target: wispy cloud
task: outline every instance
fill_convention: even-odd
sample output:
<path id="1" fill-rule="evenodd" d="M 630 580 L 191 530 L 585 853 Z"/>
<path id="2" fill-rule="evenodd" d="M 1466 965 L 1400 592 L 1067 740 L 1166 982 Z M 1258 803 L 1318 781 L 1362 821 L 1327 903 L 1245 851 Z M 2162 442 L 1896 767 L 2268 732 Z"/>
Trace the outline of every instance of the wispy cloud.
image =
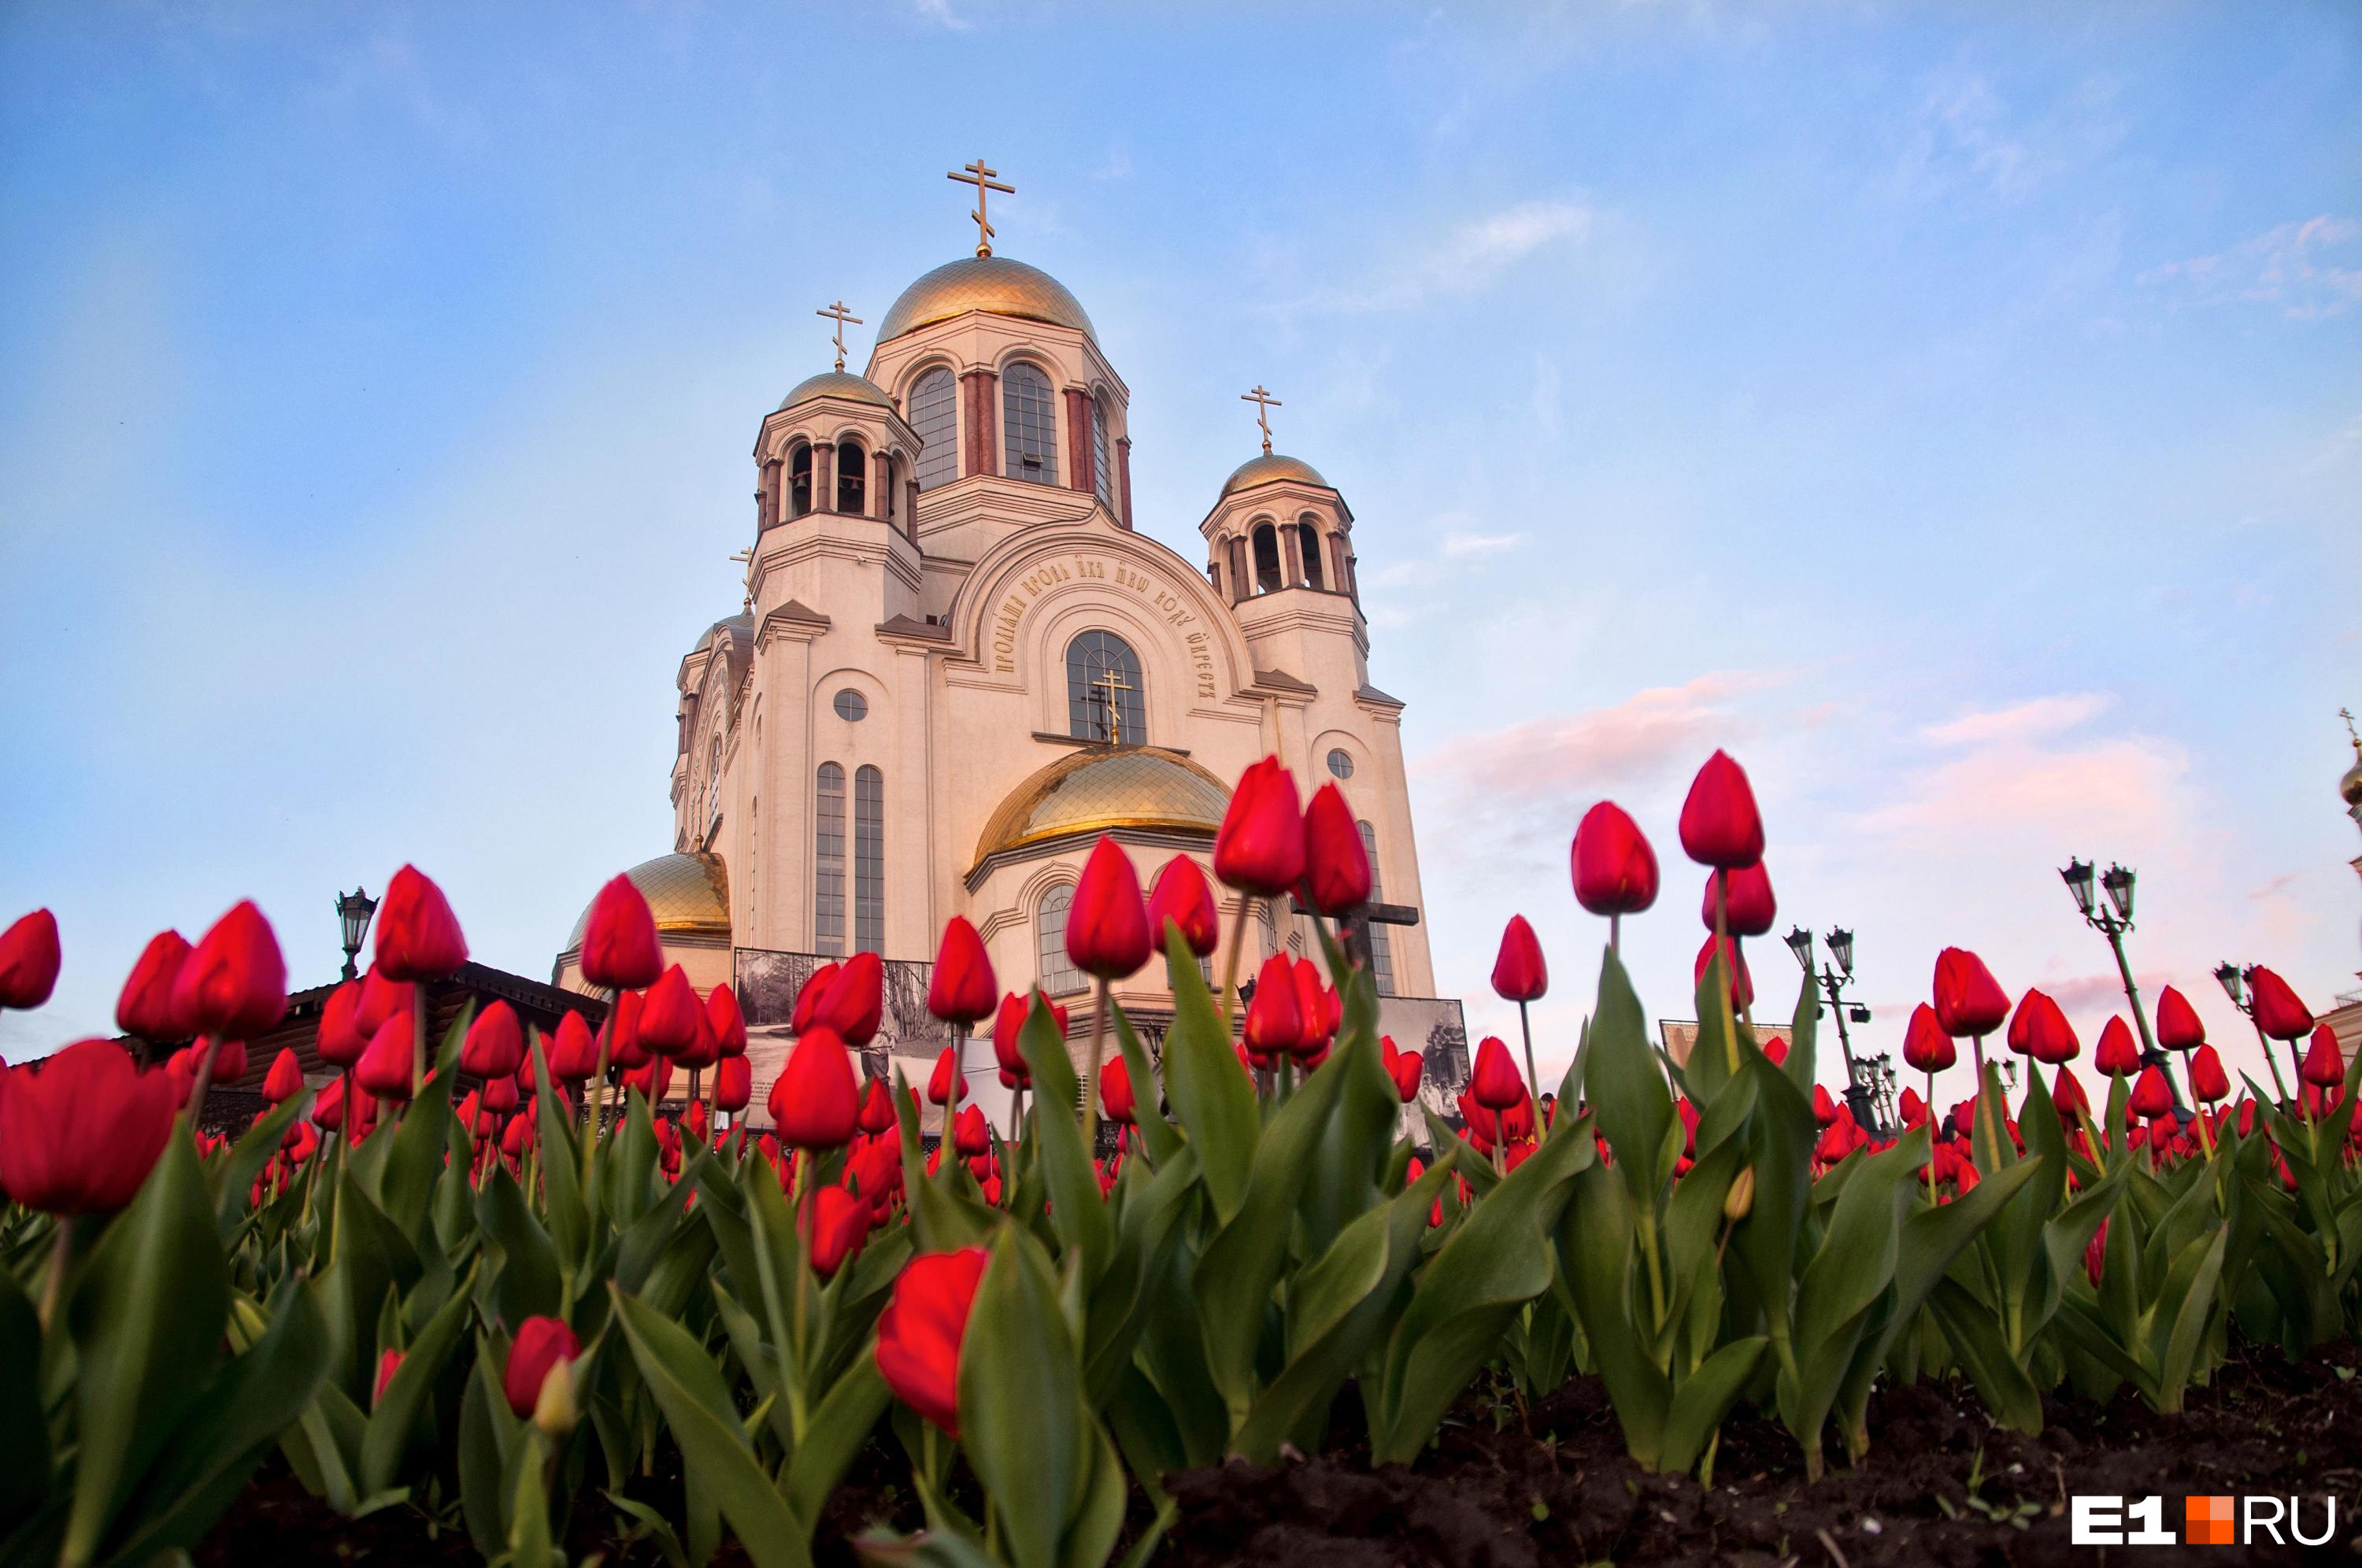
<path id="1" fill-rule="evenodd" d="M 1589 207 L 1573 201 L 1533 199 L 1471 218 L 1365 282 L 1320 293 L 1300 303 L 1300 307 L 1340 312 L 1389 312 L 1409 310 L 1435 297 L 1462 297 L 1484 292 L 1518 263 L 1544 251 L 1567 244 L 1580 244 L 1591 230 L 1595 217 Z"/>
<path id="2" fill-rule="evenodd" d="M 1937 75 L 1904 123 L 1891 178 L 1904 194 L 1925 198 L 1969 187 L 2009 202 L 2018 201 L 2116 146 L 2125 134 L 2111 83 L 2092 79 L 2058 100 L 2030 113 L 2012 105 L 1984 72 L 1956 67 Z"/>
<path id="3" fill-rule="evenodd" d="M 2171 293 L 2180 304 L 2202 304 L 2240 302 L 2275 305 L 2287 318 L 2301 320 L 2341 315 L 2362 297 L 2362 223 L 2325 215 L 2280 224 L 2224 251 L 2164 264 L 2140 274 L 2140 283 Z"/>
<path id="4" fill-rule="evenodd" d="M 1516 548 L 1525 543 L 1527 536 L 1522 533 L 1494 534 L 1488 535 L 1453 532 L 1446 535 L 1440 543 L 1440 553 L 1447 558 L 1460 559 L 1489 558 Z"/>
<path id="5" fill-rule="evenodd" d="M 2008 707 L 1967 714 L 1949 722 L 1922 728 L 1925 738 L 1945 745 L 1982 745 L 2003 741 L 2021 741 L 2065 731 L 2085 722 L 2108 709 L 2114 700 L 2105 693 L 2078 693 L 2043 697 Z"/>
<path id="6" fill-rule="evenodd" d="M 1738 670 L 1711 672 L 1678 686 L 1646 689 L 1617 704 L 1566 717 L 1540 718 L 1488 733 L 1463 735 L 1414 763 L 1414 772 L 1481 790 L 1492 799 L 1544 796 L 1560 801 L 1583 791 L 1600 793 L 1650 781 L 1694 763 L 1729 731 L 1731 699 L 1787 682 L 1785 671 Z"/>
<path id="7" fill-rule="evenodd" d="M 948 0 L 912 0 L 913 10 L 922 17 L 951 30 L 959 31 L 971 30 L 973 23 L 955 14 Z"/>

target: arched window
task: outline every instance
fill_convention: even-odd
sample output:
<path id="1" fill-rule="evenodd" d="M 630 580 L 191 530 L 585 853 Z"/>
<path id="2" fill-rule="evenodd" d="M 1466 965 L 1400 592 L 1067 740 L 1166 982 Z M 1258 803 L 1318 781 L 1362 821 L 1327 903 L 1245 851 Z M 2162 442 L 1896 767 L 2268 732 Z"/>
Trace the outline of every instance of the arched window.
<path id="1" fill-rule="evenodd" d="M 1372 968 L 1377 995 L 1390 997 L 1396 994 L 1391 958 L 1389 926 L 1371 922 L 1367 926 Z M 1383 902 L 1378 854 L 1374 827 L 1368 821 L 1361 821 L 1357 824 L 1371 870 L 1371 889 L 1369 902 Z"/>
<path id="2" fill-rule="evenodd" d="M 1256 594 L 1276 591 L 1286 585 L 1279 542 L 1275 529 L 1267 522 L 1255 526 L 1253 536 Z"/>
<path id="3" fill-rule="evenodd" d="M 1110 632 L 1093 630 L 1082 633 L 1069 644 L 1066 656 L 1070 737 L 1134 745 L 1146 744 L 1144 683 L 1140 662 L 1130 646 Z"/>
<path id="4" fill-rule="evenodd" d="M 844 956 L 845 925 L 844 871 L 845 810 L 845 778 L 841 765 L 828 761 L 818 768 L 815 815 L 815 900 L 814 952 L 831 957 Z"/>
<path id="5" fill-rule="evenodd" d="M 1066 920 L 1075 891 L 1071 884 L 1060 884 L 1044 893 L 1038 910 L 1037 925 L 1038 984 L 1045 995 L 1055 996 L 1085 988 L 1088 978 L 1076 966 L 1067 953 L 1065 940 Z"/>
<path id="6" fill-rule="evenodd" d="M 1005 472 L 1010 477 L 1054 485 L 1059 483 L 1054 395 L 1047 376 L 1034 365 L 1021 361 L 1010 364 L 1002 376 L 1006 457 Z"/>
<path id="7" fill-rule="evenodd" d="M 882 953 L 884 886 L 883 826 L 884 815 L 882 773 L 874 766 L 862 766 L 855 777 L 855 952 Z"/>
<path id="8" fill-rule="evenodd" d="M 1115 511 L 1114 479 L 1110 458 L 1110 442 L 1106 406 L 1103 399 L 1094 398 L 1090 403 L 1094 462 L 1095 489 L 1098 500 L 1111 513 Z"/>
<path id="9" fill-rule="evenodd" d="M 1305 585 L 1317 590 L 1325 588 L 1320 535 L 1310 522 L 1299 522 L 1297 525 L 1300 553 L 1304 563 Z"/>
<path id="10" fill-rule="evenodd" d="M 811 512 L 813 506 L 812 487 L 813 451 L 810 446 L 800 444 L 791 453 L 789 469 L 788 516 L 800 517 Z"/>
<path id="11" fill-rule="evenodd" d="M 866 513 L 866 463 L 863 450 L 857 443 L 848 440 L 840 443 L 836 448 L 835 509 L 838 513 L 858 515 Z"/>
<path id="12" fill-rule="evenodd" d="M 923 445 L 917 465 L 917 480 L 922 491 L 958 478 L 959 458 L 956 438 L 956 384 L 950 370 L 939 367 L 924 373 L 912 385 L 908 395 L 910 425 Z"/>
<path id="13" fill-rule="evenodd" d="M 722 745 L 720 737 L 716 736 L 710 745 L 708 775 L 705 793 L 707 804 L 707 828 L 719 820 L 722 809 L 720 784 L 722 763 Z"/>

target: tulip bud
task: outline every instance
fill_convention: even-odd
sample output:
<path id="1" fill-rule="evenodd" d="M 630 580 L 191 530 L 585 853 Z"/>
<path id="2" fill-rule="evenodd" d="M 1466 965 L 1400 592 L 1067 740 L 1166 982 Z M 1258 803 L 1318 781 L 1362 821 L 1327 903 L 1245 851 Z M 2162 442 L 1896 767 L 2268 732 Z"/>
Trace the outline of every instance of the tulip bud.
<path id="1" fill-rule="evenodd" d="M 0 933 L 0 1009 L 28 1010 L 41 1006 L 52 993 L 61 965 L 59 933 L 54 914 L 44 907 L 21 917 Z"/>
<path id="2" fill-rule="evenodd" d="M 874 1038 L 882 1021 L 882 961 L 877 953 L 859 953 L 838 966 L 816 1002 L 806 1026 L 833 1032 L 847 1047 L 859 1048 Z"/>
<path id="3" fill-rule="evenodd" d="M 2204 1023 L 2185 996 L 2176 988 L 2169 984 L 2163 988 L 2158 999 L 2156 1021 L 2157 1040 L 2162 1049 L 2188 1053 L 2206 1042 Z"/>
<path id="4" fill-rule="evenodd" d="M 544 1437 L 556 1443 L 571 1435 L 578 1422 L 576 1383 L 571 1358 L 553 1362 L 545 1375 L 533 1407 L 532 1419 Z"/>
<path id="5" fill-rule="evenodd" d="M 2130 1096 L 2129 1108 L 2133 1114 L 2148 1119 L 2169 1115 L 2174 1108 L 2170 1088 L 2158 1067 L 2152 1066 L 2142 1069 Z"/>
<path id="6" fill-rule="evenodd" d="M 836 962 L 831 962 L 818 966 L 807 977 L 798 991 L 789 1023 L 790 1033 L 800 1034 L 813 1022 L 819 1006 L 841 967 Z"/>
<path id="7" fill-rule="evenodd" d="M 2190 1058 L 2190 1070 L 2193 1095 L 2202 1101 L 2212 1103 L 2228 1097 L 2231 1090 L 2227 1076 L 2215 1048 L 2210 1044 L 2201 1044 Z"/>
<path id="8" fill-rule="evenodd" d="M 266 1074 L 261 1091 L 264 1099 L 274 1107 L 301 1093 L 304 1086 L 299 1059 L 292 1047 L 282 1047 Z"/>
<path id="9" fill-rule="evenodd" d="M 1678 830 L 1684 850 L 1694 862 L 1730 870 L 1752 865 L 1760 859 L 1765 845 L 1763 826 L 1744 769 L 1721 750 L 1714 752 L 1694 780 L 1681 812 Z"/>
<path id="10" fill-rule="evenodd" d="M 639 1041 L 648 1051 L 659 1055 L 676 1057 L 690 1052 L 697 1043 L 699 1023 L 704 1019 L 702 1006 L 680 965 L 669 966 L 645 995 L 637 1022 Z"/>
<path id="11" fill-rule="evenodd" d="M 1930 1074 L 1949 1068 L 1957 1061 L 1957 1051 L 1952 1039 L 1943 1028 L 1932 1007 L 1923 1002 L 1915 1007 L 1906 1027 L 1904 1053 L 1906 1063 L 1915 1070 Z"/>
<path id="12" fill-rule="evenodd" d="M 872 1136 L 883 1135 L 896 1125 L 897 1117 L 891 1092 L 884 1080 L 870 1077 L 864 1088 L 856 1122 L 859 1131 Z"/>
<path id="13" fill-rule="evenodd" d="M 2333 1027 L 2325 1021 L 2314 1029 L 2299 1069 L 2304 1083 L 2324 1089 L 2342 1086 L 2345 1074 L 2345 1062 Z"/>
<path id="14" fill-rule="evenodd" d="M 1149 900 L 1148 916 L 1153 942 L 1161 949 L 1168 923 L 1177 926 L 1191 952 L 1201 958 L 1214 954 L 1219 943 L 1219 916 L 1210 889 L 1193 858 L 1186 854 L 1175 856 L 1160 870 Z"/>
<path id="15" fill-rule="evenodd" d="M 1307 854 L 1304 822 L 1293 777 L 1274 756 L 1267 756 L 1246 768 L 1231 796 L 1216 839 L 1214 860 L 1215 874 L 1227 884 L 1251 894 L 1270 897 L 1288 892 L 1304 874 Z"/>
<path id="16" fill-rule="evenodd" d="M 770 1094 L 768 1105 L 781 1142 L 802 1149 L 831 1149 L 849 1143 L 857 1127 L 860 1099 L 844 1041 L 829 1030 L 815 1025 L 800 1037 Z"/>
<path id="17" fill-rule="evenodd" d="M 1477 1103 L 1490 1110 L 1502 1111 L 1524 1099 L 1527 1088 L 1502 1040 L 1487 1035 L 1480 1043 L 1469 1089 Z"/>
<path id="18" fill-rule="evenodd" d="M 504 1000 L 495 999 L 473 1019 L 464 1039 L 459 1062 L 460 1071 L 482 1079 L 513 1076 L 524 1056 L 523 1028 L 513 1008 Z"/>
<path id="19" fill-rule="evenodd" d="M 1750 1165 L 1742 1169 L 1734 1179 L 1725 1195 L 1722 1210 L 1727 1220 L 1735 1223 L 1747 1218 L 1751 1209 L 1756 1186 L 1755 1167 Z"/>
<path id="20" fill-rule="evenodd" d="M 390 881 L 375 920 L 375 967 L 395 982 L 414 982 L 443 978 L 455 974 L 467 960 L 469 948 L 457 919 L 439 887 L 412 866 L 404 865 Z"/>
<path id="21" fill-rule="evenodd" d="M 554 1082 L 580 1084 L 591 1077 L 597 1071 L 599 1050 L 597 1040 L 579 1011 L 568 1009 L 560 1019 L 546 1054 L 548 1073 Z"/>
<path id="22" fill-rule="evenodd" d="M 0 1193 L 29 1209 L 61 1216 L 112 1211 L 130 1203 L 160 1154 L 173 1126 L 179 1094 L 171 1077 L 164 1072 L 140 1072 L 128 1054 L 111 1041 L 93 1039 L 76 1043 L 36 1062 L 10 1069 L 0 1082 Z"/>
<path id="23" fill-rule="evenodd" d="M 2292 1042 L 2312 1032 L 2315 1019 L 2310 1008 L 2298 998 L 2287 982 L 2268 968 L 2258 966 L 2247 970 L 2246 978 L 2250 991 L 2253 1021 L 2268 1038 Z"/>
<path id="24" fill-rule="evenodd" d="M 1248 1005 L 1242 1028 L 1242 1040 L 1248 1050 L 1265 1056 L 1293 1051 L 1304 1035 L 1304 1021 L 1291 964 L 1283 952 L 1267 957 L 1256 978 L 1254 993 Z"/>
<path id="25" fill-rule="evenodd" d="M 890 1299 L 877 1320 L 875 1355 L 879 1374 L 897 1397 L 955 1440 L 959 1434 L 958 1388 L 962 1342 L 976 1295 L 990 1257 L 983 1247 L 968 1247 L 955 1252 L 924 1253 L 912 1258 L 894 1281 Z"/>
<path id="26" fill-rule="evenodd" d="M 1722 955 L 1726 972 L 1729 977 L 1732 1005 L 1741 1010 L 1751 1005 L 1752 996 L 1751 977 L 1737 939 L 1727 937 L 1722 941 Z M 1694 985 L 1703 986 L 1707 970 L 1715 955 L 1717 940 L 1709 933 L 1702 945 L 1694 963 Z"/>
<path id="27" fill-rule="evenodd" d="M 1103 1109 L 1110 1121 L 1128 1125 L 1135 1122 L 1137 1110 L 1127 1061 L 1120 1055 L 1107 1061 L 1101 1071 L 1100 1086 Z"/>
<path id="28" fill-rule="evenodd" d="M 2140 1054 L 2130 1029 L 2120 1016 L 2112 1016 L 2103 1029 L 2095 1049 L 2094 1065 L 2100 1071 L 2112 1075 L 2134 1075 L 2141 1070 Z"/>
<path id="29" fill-rule="evenodd" d="M 1937 957 L 1933 984 L 1933 1003 L 1937 1016 L 1948 1034 L 1955 1038 L 1981 1037 L 2000 1028 L 2011 1012 L 2009 1000 L 1981 959 L 1974 954 L 1957 947 L 1946 947 Z"/>
<path id="30" fill-rule="evenodd" d="M 1490 978 L 1493 989 L 1505 1000 L 1522 1003 L 1540 999 L 1548 989 L 1547 964 L 1531 926 L 1521 914 L 1513 914 L 1505 928 Z"/>
<path id="31" fill-rule="evenodd" d="M 953 1139 L 955 1153 L 963 1157 L 972 1159 L 988 1154 L 990 1150 L 989 1131 L 979 1108 L 971 1105 L 959 1112 L 954 1121 Z"/>
<path id="32" fill-rule="evenodd" d="M 1151 937 L 1142 892 L 1131 859 L 1112 838 L 1103 834 L 1095 844 L 1074 891 L 1067 912 L 1065 934 L 1066 952 L 1077 967 L 1104 980 L 1125 978 L 1145 966 L 1151 952 Z"/>
<path id="33" fill-rule="evenodd" d="M 1575 896 L 1582 907 L 1596 916 L 1609 916 L 1643 911 L 1653 904 L 1659 889 L 1659 867 L 1650 844 L 1631 818 L 1612 801 L 1601 801 L 1591 807 L 1581 821 L 1570 852 L 1571 872 Z"/>
<path id="34" fill-rule="evenodd" d="M 269 922 L 249 900 L 231 908 L 204 936 L 181 966 L 174 982 L 171 1010 L 191 1032 L 243 1040 L 264 1032 L 281 1021 L 286 1006 L 286 974 L 283 959 Z"/>
<path id="35" fill-rule="evenodd" d="M 1313 906 L 1331 917 L 1344 915 L 1369 900 L 1373 881 L 1370 860 L 1356 820 L 1338 786 L 1330 781 L 1315 792 L 1304 816 L 1306 881 Z"/>
<path id="36" fill-rule="evenodd" d="M 714 1082 L 714 1105 L 717 1110 L 735 1116 L 751 1102 L 751 1066 L 746 1057 L 742 1055 L 723 1056 L 717 1066 Z"/>
<path id="37" fill-rule="evenodd" d="M 407 1102 L 412 1097 L 414 1024 L 413 1015 L 405 1010 L 389 1019 L 375 1033 L 353 1071 L 355 1082 L 379 1099 Z"/>
<path id="38" fill-rule="evenodd" d="M 967 1098 L 967 1087 L 955 1051 L 947 1047 L 940 1054 L 931 1075 L 926 1091 L 929 1102 L 940 1107 L 955 1104 Z"/>
<path id="39" fill-rule="evenodd" d="M 646 899 L 628 875 L 618 875 L 600 889 L 586 917 L 579 965 L 584 979 L 592 985 L 619 991 L 646 988 L 657 982 L 664 968 L 660 942 Z"/>
<path id="40" fill-rule="evenodd" d="M 718 1058 L 724 1060 L 744 1055 L 747 1043 L 747 1032 L 742 1010 L 732 988 L 726 982 L 715 986 L 708 995 L 706 1008 L 709 1022 L 716 1045 Z"/>
<path id="41" fill-rule="evenodd" d="M 172 1009 L 172 992 L 179 971 L 193 949 L 176 930 L 167 930 L 151 938 L 140 955 L 119 995 L 116 1017 L 122 1032 L 154 1042 L 181 1040 L 193 1033 Z"/>
<path id="42" fill-rule="evenodd" d="M 955 1023 L 972 1024 L 992 1014 L 998 985 L 983 941 L 974 926 L 963 917 L 955 914 L 946 923 L 931 978 L 927 1005 L 932 1015 Z"/>
<path id="43" fill-rule="evenodd" d="M 1708 876 L 1702 897 L 1701 918 L 1708 933 L 1716 929 L 1717 883 L 1724 885 L 1724 927 L 1732 936 L 1755 937 L 1770 933 L 1776 920 L 1776 900 L 1767 871 L 1760 860 L 1754 865 Z"/>

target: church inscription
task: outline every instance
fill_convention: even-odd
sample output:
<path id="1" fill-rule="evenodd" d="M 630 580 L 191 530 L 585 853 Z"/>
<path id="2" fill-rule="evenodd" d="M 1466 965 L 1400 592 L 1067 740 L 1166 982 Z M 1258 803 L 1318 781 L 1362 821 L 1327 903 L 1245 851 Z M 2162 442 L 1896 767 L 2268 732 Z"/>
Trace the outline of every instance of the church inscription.
<path id="1" fill-rule="evenodd" d="M 1052 588 L 1078 580 L 1107 582 L 1134 594 L 1181 635 L 1191 661 L 1196 695 L 1209 700 L 1217 695 L 1212 636 L 1173 589 L 1127 563 L 1079 556 L 1070 559 L 1044 563 L 1020 579 L 995 613 L 992 629 L 992 651 L 996 671 L 1014 674 L 1019 631 L 1027 610 Z"/>

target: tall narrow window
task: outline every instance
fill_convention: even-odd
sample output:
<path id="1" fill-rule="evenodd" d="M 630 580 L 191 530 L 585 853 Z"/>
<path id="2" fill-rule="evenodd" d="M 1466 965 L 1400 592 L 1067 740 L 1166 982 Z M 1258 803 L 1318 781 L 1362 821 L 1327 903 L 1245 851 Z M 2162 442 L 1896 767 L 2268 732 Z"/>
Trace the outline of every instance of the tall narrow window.
<path id="1" fill-rule="evenodd" d="M 760 823 L 760 802 L 758 798 L 750 801 L 749 817 L 749 836 L 746 916 L 750 940 L 756 910 L 759 906 L 759 872 L 761 864 Z"/>
<path id="2" fill-rule="evenodd" d="M 1054 996 L 1083 989 L 1088 979 L 1073 963 L 1066 951 L 1065 927 L 1074 890 L 1072 885 L 1061 884 L 1044 894 L 1039 907 L 1037 923 L 1038 983 L 1045 995 Z"/>
<path id="3" fill-rule="evenodd" d="M 1304 564 L 1305 584 L 1316 590 L 1324 588 L 1323 567 L 1320 538 L 1317 529 L 1310 523 L 1298 523 L 1297 526 L 1301 555 Z"/>
<path id="4" fill-rule="evenodd" d="M 925 372 L 912 384 L 909 395 L 909 423 L 922 445 L 916 469 L 918 482 L 922 491 L 958 478 L 959 458 L 957 437 L 956 384 L 950 370 L 939 368 Z"/>
<path id="5" fill-rule="evenodd" d="M 1124 641 L 1111 633 L 1095 629 L 1080 634 L 1069 644 L 1066 656 L 1070 737 L 1130 745 L 1146 745 L 1144 683 L 1139 658 Z"/>
<path id="6" fill-rule="evenodd" d="M 1111 514 L 1115 509 L 1109 425 L 1104 400 L 1094 398 L 1090 403 L 1094 462 L 1093 469 L 1097 499 Z"/>
<path id="7" fill-rule="evenodd" d="M 722 741 L 717 735 L 711 744 L 706 793 L 708 809 L 706 825 L 707 832 L 719 820 L 722 811 L 722 797 L 720 788 L 722 763 Z"/>
<path id="8" fill-rule="evenodd" d="M 795 517 L 805 515 L 812 510 L 813 451 L 810 445 L 799 445 L 791 454 L 789 473 L 789 516 Z"/>
<path id="9" fill-rule="evenodd" d="M 882 953 L 884 932 L 883 911 L 885 874 L 883 849 L 884 812 L 882 774 L 875 766 L 862 766 L 856 772 L 855 781 L 855 952 Z"/>
<path id="10" fill-rule="evenodd" d="M 844 768 L 833 761 L 818 768 L 815 815 L 815 901 L 814 952 L 828 956 L 844 956 L 845 952 L 844 842 L 845 838 L 845 783 Z"/>
<path id="11" fill-rule="evenodd" d="M 1377 992 L 1381 997 L 1396 996 L 1396 982 L 1391 960 L 1390 926 L 1372 922 L 1367 927 L 1373 974 Z M 1379 871 L 1379 859 L 1374 827 L 1368 821 L 1361 821 L 1358 827 L 1371 869 L 1370 903 L 1383 902 L 1383 892 Z"/>
<path id="12" fill-rule="evenodd" d="M 1277 591 L 1286 585 L 1278 536 L 1271 524 L 1257 525 L 1253 533 L 1256 593 L 1264 593 Z"/>
<path id="13" fill-rule="evenodd" d="M 859 515 L 866 513 L 866 458 L 859 445 L 852 440 L 839 443 L 836 450 L 835 510 L 841 513 Z"/>
<path id="14" fill-rule="evenodd" d="M 1033 365 L 1021 361 L 1010 364 L 1002 376 L 1006 455 L 1005 472 L 1010 477 L 1054 485 L 1059 482 L 1054 396 L 1047 376 Z"/>

